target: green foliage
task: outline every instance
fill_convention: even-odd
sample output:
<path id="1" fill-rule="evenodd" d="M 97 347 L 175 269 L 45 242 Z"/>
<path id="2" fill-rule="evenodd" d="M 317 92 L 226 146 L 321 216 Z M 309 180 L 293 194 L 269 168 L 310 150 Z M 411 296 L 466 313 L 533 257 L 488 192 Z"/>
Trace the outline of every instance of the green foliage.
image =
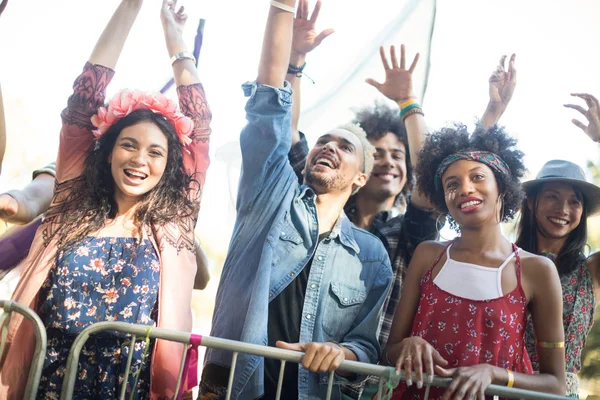
<path id="1" fill-rule="evenodd" d="M 596 321 L 587 339 L 586 345 L 582 352 L 582 369 L 579 374 L 581 378 L 592 379 L 600 377 L 600 320 L 599 316 L 600 312 L 596 312 Z M 588 235 L 588 242 L 592 249 L 600 249 L 600 219 L 596 217 L 589 220 L 588 225 L 589 230 Z M 588 173 L 592 178 L 594 183 L 600 186 L 600 164 L 597 165 L 588 160 L 587 167 Z"/>

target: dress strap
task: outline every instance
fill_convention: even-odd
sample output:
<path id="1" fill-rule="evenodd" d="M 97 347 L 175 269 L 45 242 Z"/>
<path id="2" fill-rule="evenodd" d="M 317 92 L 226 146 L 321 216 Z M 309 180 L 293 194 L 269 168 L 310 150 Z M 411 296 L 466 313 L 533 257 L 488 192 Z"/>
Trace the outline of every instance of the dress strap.
<path id="1" fill-rule="evenodd" d="M 450 259 L 449 250 L 452 245 L 455 242 L 453 241 L 452 241 L 448 243 L 440 253 L 436 259 L 433 263 L 428 272 L 431 272 L 440 260 L 444 254 L 445 253 L 447 253 L 447 258 Z"/>
<path id="2" fill-rule="evenodd" d="M 513 254 L 516 260 L 516 266 L 515 266 L 518 284 L 520 287 L 521 285 L 521 260 L 519 254 L 520 249 L 517 245 L 513 243 L 512 246 L 514 252 Z M 511 255 L 507 261 L 513 258 Z"/>

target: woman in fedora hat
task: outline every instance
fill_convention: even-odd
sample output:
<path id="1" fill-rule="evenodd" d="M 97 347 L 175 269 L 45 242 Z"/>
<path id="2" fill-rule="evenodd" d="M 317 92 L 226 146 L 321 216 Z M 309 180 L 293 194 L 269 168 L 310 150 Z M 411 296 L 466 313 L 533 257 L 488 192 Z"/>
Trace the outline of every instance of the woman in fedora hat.
<path id="1" fill-rule="evenodd" d="M 584 250 L 587 242 L 587 218 L 600 213 L 600 187 L 586 181 L 585 174 L 581 168 L 572 162 L 561 160 L 551 160 L 544 165 L 536 178 L 523 184 L 527 197 L 522 206 L 516 244 L 525 250 L 551 258 L 555 263 L 560 276 L 563 294 L 563 321 L 565 332 L 565 342 L 549 343 L 536 340 L 531 320 L 528 321 L 526 343 L 534 368 L 538 371 L 538 348 L 565 348 L 567 395 L 578 396 L 578 383 L 577 374 L 581 368 L 581 351 L 585 345 L 586 338 L 593 324 L 596 296 L 600 295 L 600 252 L 586 257 Z M 594 142 L 600 142 L 600 104 L 594 96 L 587 94 L 572 94 L 585 100 L 589 109 L 570 104 L 564 106 L 580 111 L 588 120 L 588 126 L 577 120 L 573 120 L 574 124 L 582 129 Z"/>

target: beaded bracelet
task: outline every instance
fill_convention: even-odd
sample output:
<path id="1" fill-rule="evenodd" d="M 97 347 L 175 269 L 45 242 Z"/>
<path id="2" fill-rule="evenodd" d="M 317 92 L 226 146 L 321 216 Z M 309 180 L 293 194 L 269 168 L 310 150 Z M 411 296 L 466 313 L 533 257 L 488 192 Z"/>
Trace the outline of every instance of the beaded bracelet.
<path id="1" fill-rule="evenodd" d="M 401 119 L 404 124 L 405 119 L 411 115 L 418 114 L 420 114 L 424 116 L 424 114 L 423 110 L 419 107 L 414 107 L 408 111 L 401 114 Z"/>

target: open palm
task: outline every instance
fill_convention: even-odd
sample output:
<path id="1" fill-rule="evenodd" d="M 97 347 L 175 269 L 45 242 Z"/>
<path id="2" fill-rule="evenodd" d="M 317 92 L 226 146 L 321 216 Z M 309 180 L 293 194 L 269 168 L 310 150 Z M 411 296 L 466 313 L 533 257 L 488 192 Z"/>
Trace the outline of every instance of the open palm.
<path id="1" fill-rule="evenodd" d="M 572 122 L 581 129 L 594 141 L 600 143 L 600 104 L 597 98 L 590 94 L 582 93 L 571 93 L 572 96 L 584 99 L 588 108 L 587 110 L 583 107 L 573 104 L 565 104 L 565 107 L 574 109 L 580 112 L 587 119 L 588 125 L 586 125 L 577 119 L 573 119 Z"/>
<path id="2" fill-rule="evenodd" d="M 385 72 L 385 80 L 382 84 L 372 79 L 367 79 L 366 82 L 374 87 L 385 96 L 394 101 L 401 101 L 415 97 L 413 90 L 412 77 L 413 72 L 419 60 L 419 54 L 417 53 L 414 58 L 412 63 L 408 69 L 405 68 L 405 47 L 401 44 L 400 57 L 400 63 L 398 63 L 395 46 L 390 46 L 391 67 L 387 58 L 384 47 L 380 47 L 380 53 L 382 62 Z"/>
<path id="3" fill-rule="evenodd" d="M 310 52 L 320 45 L 323 40 L 334 32 L 333 29 L 327 29 L 319 33 L 315 29 L 316 23 L 321 7 L 321 0 L 317 1 L 317 2 L 310 18 L 309 15 L 308 0 L 300 0 L 298 6 L 296 17 L 294 20 L 293 32 L 292 51 L 297 54 L 306 54 Z"/>

